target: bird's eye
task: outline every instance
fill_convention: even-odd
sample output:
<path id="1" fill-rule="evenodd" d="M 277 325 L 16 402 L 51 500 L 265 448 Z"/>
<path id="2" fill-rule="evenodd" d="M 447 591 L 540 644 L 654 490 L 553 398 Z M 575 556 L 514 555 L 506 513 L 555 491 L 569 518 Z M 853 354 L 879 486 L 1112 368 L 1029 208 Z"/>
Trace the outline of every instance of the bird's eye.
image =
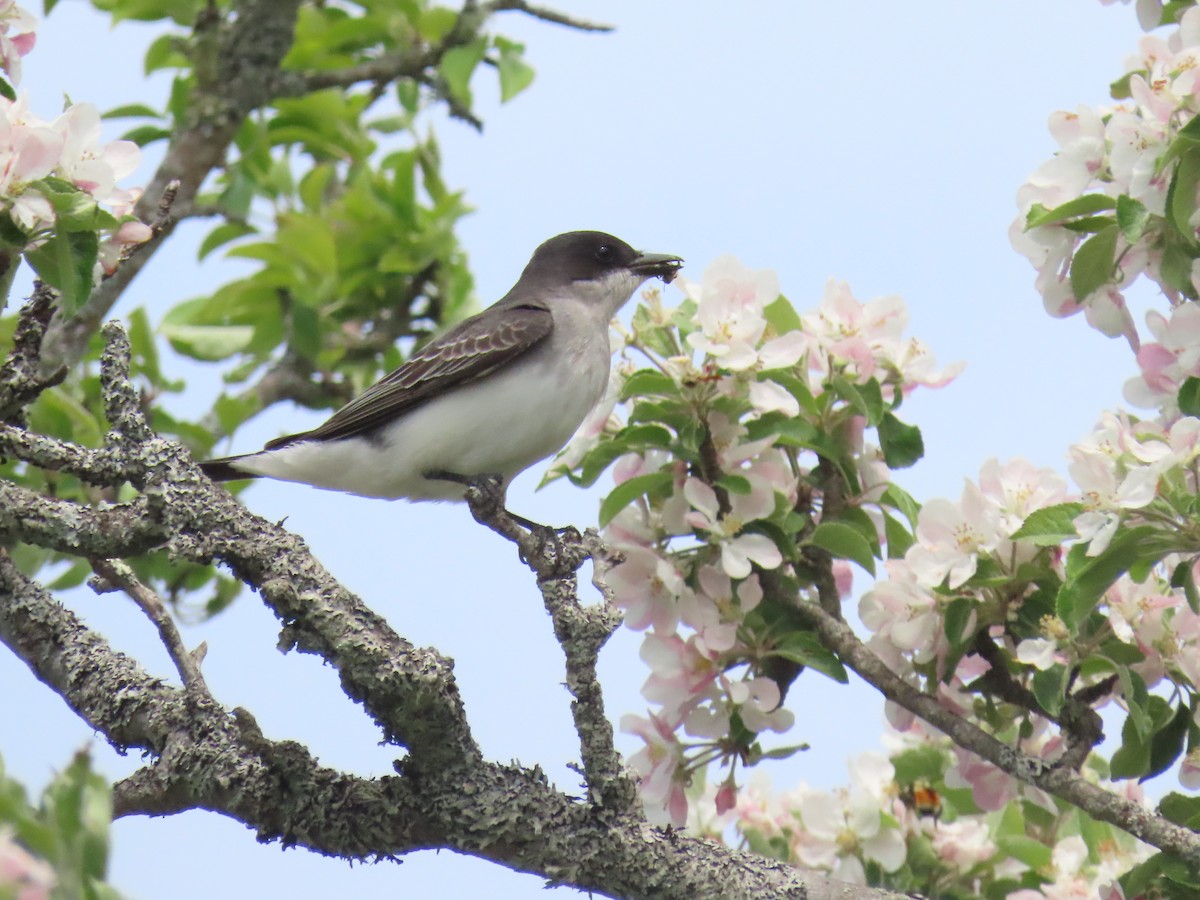
<path id="1" fill-rule="evenodd" d="M 594 255 L 597 260 L 603 263 L 608 263 L 612 261 L 614 256 L 614 251 L 612 247 L 608 245 L 601 245 L 596 250 Z"/>

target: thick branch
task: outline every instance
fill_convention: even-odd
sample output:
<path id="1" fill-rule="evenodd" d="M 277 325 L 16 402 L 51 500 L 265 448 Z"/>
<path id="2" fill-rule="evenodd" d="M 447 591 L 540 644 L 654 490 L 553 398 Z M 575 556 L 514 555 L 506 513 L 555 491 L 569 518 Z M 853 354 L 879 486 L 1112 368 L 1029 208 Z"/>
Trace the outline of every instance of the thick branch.
<path id="1" fill-rule="evenodd" d="M 44 496 L 0 478 L 0 535 L 10 540 L 16 540 L 79 556 L 113 558 L 138 555 L 162 545 L 169 535 L 164 527 L 151 516 L 149 503 L 143 496 L 128 503 L 104 508 L 95 508 Z"/>

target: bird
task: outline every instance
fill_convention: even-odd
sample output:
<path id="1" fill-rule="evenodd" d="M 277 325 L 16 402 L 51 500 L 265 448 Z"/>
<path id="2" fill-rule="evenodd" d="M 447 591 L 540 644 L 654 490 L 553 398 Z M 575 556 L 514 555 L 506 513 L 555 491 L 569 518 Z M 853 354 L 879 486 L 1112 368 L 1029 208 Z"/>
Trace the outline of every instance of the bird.
<path id="1" fill-rule="evenodd" d="M 403 363 L 312 430 L 275 438 L 260 451 L 202 461 L 199 468 L 214 481 L 264 477 L 372 498 L 420 501 L 462 501 L 467 486 L 488 479 L 503 494 L 514 477 L 562 448 L 605 394 L 611 365 L 609 322 L 637 289 L 654 276 L 669 284 L 684 262 L 676 255 L 639 252 L 615 236 L 597 231 L 573 231 L 556 236 L 538 246 L 513 288 L 489 308 L 468 318 L 417 350 Z"/>

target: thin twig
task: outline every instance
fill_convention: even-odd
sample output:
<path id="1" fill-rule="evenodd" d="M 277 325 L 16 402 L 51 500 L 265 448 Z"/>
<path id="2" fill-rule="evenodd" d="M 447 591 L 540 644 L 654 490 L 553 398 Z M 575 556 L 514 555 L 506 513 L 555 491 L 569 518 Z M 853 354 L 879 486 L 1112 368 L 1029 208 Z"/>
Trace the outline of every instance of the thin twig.
<path id="1" fill-rule="evenodd" d="M 534 18 L 544 21 L 583 31 L 604 33 L 614 31 L 614 26 L 576 18 L 557 11 L 527 3 L 523 0 L 495 0 L 484 7 L 489 11 L 520 11 Z"/>
<path id="2" fill-rule="evenodd" d="M 154 591 L 140 581 L 126 563 L 118 560 L 93 559 L 90 564 L 103 583 L 93 580 L 91 587 L 98 593 L 103 593 L 107 590 L 119 589 L 129 596 L 153 623 L 189 694 L 212 699 L 199 666 L 207 649 L 203 643 L 194 651 L 188 651 L 174 622 L 162 601 Z"/>

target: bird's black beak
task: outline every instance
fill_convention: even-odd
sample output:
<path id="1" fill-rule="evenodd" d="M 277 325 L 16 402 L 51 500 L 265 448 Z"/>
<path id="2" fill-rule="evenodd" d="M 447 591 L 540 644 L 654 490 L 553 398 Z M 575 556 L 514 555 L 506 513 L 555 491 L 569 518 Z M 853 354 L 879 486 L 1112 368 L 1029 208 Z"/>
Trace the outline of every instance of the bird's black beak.
<path id="1" fill-rule="evenodd" d="M 683 264 L 683 260 L 676 256 L 667 254 L 640 253 L 627 267 L 633 272 L 648 277 L 659 277 L 666 283 L 670 283 L 674 278 Z"/>

